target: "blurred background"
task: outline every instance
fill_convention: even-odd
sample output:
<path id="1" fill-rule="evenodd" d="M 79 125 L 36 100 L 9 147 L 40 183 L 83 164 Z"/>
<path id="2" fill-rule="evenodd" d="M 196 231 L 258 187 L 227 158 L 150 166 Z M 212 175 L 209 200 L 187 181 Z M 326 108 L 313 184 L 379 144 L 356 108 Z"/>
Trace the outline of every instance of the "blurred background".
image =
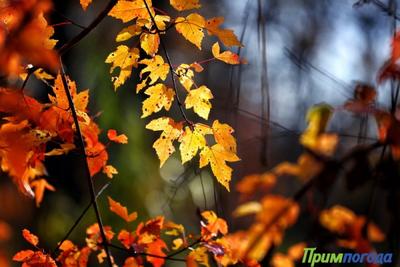
<path id="1" fill-rule="evenodd" d="M 66 73 L 77 82 L 78 90 L 90 89 L 90 113 L 98 116 L 97 121 L 103 131 L 103 139 L 107 129 L 112 128 L 128 135 L 128 145 L 117 145 L 109 147 L 110 161 L 119 171 L 98 201 L 105 224 L 118 229 L 126 225 L 109 212 L 106 195 L 110 196 L 127 206 L 130 211 L 137 211 L 141 221 L 157 215 L 162 215 L 187 227 L 188 232 L 199 230 L 198 210 L 212 209 L 228 220 L 231 231 L 245 227 L 248 221 L 231 219 L 231 212 L 239 203 L 234 184 L 244 175 L 264 172 L 283 160 L 295 161 L 301 151 L 298 141 L 299 134 L 306 126 L 304 119 L 307 110 L 311 105 L 324 102 L 338 108 L 352 97 L 354 84 L 359 81 L 376 85 L 377 72 L 390 54 L 390 41 L 396 24 L 389 11 L 396 5 L 396 1 L 360 1 L 357 6 L 355 0 L 201 0 L 202 7 L 198 12 L 207 18 L 225 16 L 224 27 L 233 29 L 244 45 L 243 49 L 232 49 L 247 59 L 248 64 L 234 67 L 214 61 L 205 65 L 205 71 L 196 75 L 196 83 L 208 85 L 214 96 L 210 120 L 218 119 L 234 126 L 241 161 L 233 164 L 234 174 L 230 194 L 215 181 L 208 168 L 199 171 L 195 160 L 182 166 L 178 152 L 173 154 L 161 169 L 152 144 L 159 134 L 144 129 L 149 119 L 141 119 L 141 103 L 145 98 L 143 94 L 135 95 L 135 88 L 138 78 L 138 71 L 134 70 L 131 79 L 114 93 L 109 71 L 110 66 L 103 61 L 116 48 L 115 35 L 124 27 L 121 22 L 108 17 L 89 35 L 65 55 Z M 74 155 L 48 159 L 49 181 L 58 191 L 46 193 L 40 208 L 35 208 L 34 202 L 19 194 L 12 182 L 3 175 L 0 181 L 0 219 L 10 224 L 9 235 L 0 236 L 3 252 L 10 259 L 15 251 L 28 247 L 19 234 L 24 227 L 40 235 L 42 246 L 52 248 L 65 234 L 90 200 L 82 170 Z M 335 113 L 330 128 L 342 134 L 338 155 L 351 145 L 376 140 L 376 126 L 372 117 L 360 137 L 360 118 L 340 110 Z M 217 40 L 213 37 L 206 37 L 201 52 L 172 30 L 164 37 L 174 65 L 212 58 L 210 47 Z M 82 25 L 88 25 L 106 4 L 106 0 L 96 0 L 85 13 L 77 0 L 71 1 L 56 1 L 50 24 L 64 22 L 66 17 Z M 342 203 L 361 213 L 366 213 L 371 184 L 366 185 L 348 195 L 342 181 L 338 180 L 326 204 Z M 306 218 L 300 218 L 299 224 L 289 232 L 283 246 L 302 240 L 309 230 Z M 389 227 L 385 199 L 376 202 L 372 219 L 384 229 Z M 91 210 L 69 238 L 82 245 L 86 227 L 96 221 Z M 56 37 L 62 45 L 82 30 L 72 25 L 56 26 Z M 285 176 L 274 191 L 290 196 L 301 186 L 299 181 Z M 32 78 L 27 86 L 31 94 L 44 99 L 50 88 Z M 378 87 L 378 106 L 385 107 L 390 103 L 388 85 Z M 178 14 L 169 7 L 167 1 L 154 1 L 157 6 L 175 18 Z M 99 188 L 110 180 L 100 173 L 96 179 L 96 184 Z M 181 118 L 175 105 L 171 111 L 175 119 Z M 202 121 L 195 115 L 187 112 L 194 121 Z"/>

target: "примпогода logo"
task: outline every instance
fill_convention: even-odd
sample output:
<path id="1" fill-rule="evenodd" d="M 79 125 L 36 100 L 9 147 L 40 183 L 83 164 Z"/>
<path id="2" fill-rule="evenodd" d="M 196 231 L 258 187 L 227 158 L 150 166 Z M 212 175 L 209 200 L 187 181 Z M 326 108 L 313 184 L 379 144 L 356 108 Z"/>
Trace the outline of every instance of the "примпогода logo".
<path id="1" fill-rule="evenodd" d="M 378 253 L 374 252 L 366 253 L 320 253 L 316 252 L 316 247 L 312 248 L 304 248 L 304 254 L 302 259 L 302 263 L 308 263 L 312 267 L 313 267 L 318 263 L 341 263 L 345 264 L 358 263 L 372 263 L 379 264 L 392 263 L 392 259 L 393 253 Z"/>

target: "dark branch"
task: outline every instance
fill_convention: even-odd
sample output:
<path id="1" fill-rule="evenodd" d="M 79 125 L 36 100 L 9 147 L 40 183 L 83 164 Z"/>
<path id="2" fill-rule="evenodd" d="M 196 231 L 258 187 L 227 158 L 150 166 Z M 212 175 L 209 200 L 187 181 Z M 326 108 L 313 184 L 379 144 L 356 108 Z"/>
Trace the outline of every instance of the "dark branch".
<path id="1" fill-rule="evenodd" d="M 84 162 L 84 167 L 85 177 L 88 183 L 90 194 L 91 200 L 99 227 L 101 235 L 109 266 L 111 267 L 113 266 L 111 256 L 107 242 L 106 234 L 105 233 L 99 208 L 96 201 L 96 194 L 93 181 L 90 174 L 89 166 L 87 161 L 85 145 L 83 136 L 80 127 L 77 114 L 72 97 L 70 93 L 68 84 L 63 66 L 62 61 L 60 57 L 61 76 L 65 92 L 66 93 L 69 105 L 75 125 L 78 144 L 79 146 L 80 154 L 79 154 Z"/>
<path id="2" fill-rule="evenodd" d="M 62 55 L 74 46 L 90 33 L 93 29 L 95 29 L 100 22 L 104 19 L 115 5 L 117 2 L 117 0 L 110 0 L 106 7 L 102 10 L 99 14 L 92 22 L 92 23 L 83 30 L 80 33 L 67 43 L 62 46 L 58 51 L 61 57 L 61 55 Z"/>

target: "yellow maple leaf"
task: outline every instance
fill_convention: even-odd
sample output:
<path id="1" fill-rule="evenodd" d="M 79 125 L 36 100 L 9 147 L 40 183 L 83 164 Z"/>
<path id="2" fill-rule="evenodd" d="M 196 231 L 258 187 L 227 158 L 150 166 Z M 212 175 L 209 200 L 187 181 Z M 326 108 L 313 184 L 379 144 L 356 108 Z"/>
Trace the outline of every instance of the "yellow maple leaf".
<path id="1" fill-rule="evenodd" d="M 213 35 L 217 36 L 220 41 L 226 46 L 230 47 L 231 46 L 242 46 L 242 45 L 237 38 L 233 31 L 229 29 L 220 29 L 219 26 L 224 22 L 224 18 L 222 17 L 216 17 L 211 19 L 207 20 L 205 26 L 207 30 L 209 35 Z"/>
<path id="2" fill-rule="evenodd" d="M 159 111 L 164 107 L 167 112 L 170 108 L 174 98 L 175 94 L 174 90 L 170 88 L 168 88 L 163 84 L 159 83 L 146 89 L 145 94 L 151 96 L 145 100 L 144 100 L 142 108 L 142 118 L 146 117 L 154 113 Z"/>
<path id="3" fill-rule="evenodd" d="M 233 152 L 236 153 L 237 146 L 236 141 L 232 134 L 235 131 L 232 127 L 227 124 L 220 123 L 217 119 L 213 123 L 212 128 L 215 140 L 218 144 L 222 145 L 225 149 Z"/>
<path id="4" fill-rule="evenodd" d="M 147 19 L 151 17 L 150 16 L 143 0 L 119 0 L 109 13 L 109 16 L 116 17 L 114 18 L 120 19 L 125 23 L 137 18 Z M 153 14 L 155 12 L 152 8 L 152 1 L 150 0 L 146 0 L 146 2 L 150 9 Z"/>
<path id="5" fill-rule="evenodd" d="M 163 31 L 166 29 L 166 23 L 170 22 L 171 18 L 167 15 L 156 15 L 154 16 L 153 16 L 158 30 Z M 152 30 L 154 24 L 152 19 L 150 18 L 149 18 L 146 23 L 145 23 L 141 26 L 145 26 L 148 30 Z M 139 22 L 138 24 L 140 24 Z"/>
<path id="6" fill-rule="evenodd" d="M 206 146 L 200 153 L 200 169 L 210 164 L 211 165 L 211 169 L 213 173 L 216 177 L 219 183 L 220 183 L 229 191 L 230 191 L 229 187 L 229 183 L 231 179 L 232 172 L 232 168 L 230 168 L 225 162 L 235 162 L 240 160 L 236 154 L 230 151 L 225 149 L 221 144 L 216 144 L 211 147 Z"/>
<path id="7" fill-rule="evenodd" d="M 159 46 L 160 42 L 160 38 L 158 34 L 146 33 L 142 33 L 140 37 L 140 43 L 141 47 L 148 55 L 153 56 L 157 53 Z"/>
<path id="8" fill-rule="evenodd" d="M 157 54 L 154 58 L 142 60 L 138 63 L 147 65 L 140 73 L 140 78 L 142 78 L 143 74 L 148 73 L 149 73 L 149 77 L 142 81 L 142 83 L 146 84 L 148 78 L 149 80 L 150 78 L 150 85 L 154 84 L 158 79 L 165 80 L 169 72 L 169 66 L 166 62 L 165 64 L 162 57 L 158 55 Z M 138 85 L 137 90 L 138 93 L 144 86 L 140 87 Z"/>
<path id="9" fill-rule="evenodd" d="M 162 131 L 161 136 L 154 142 L 153 147 L 155 149 L 158 156 L 160 160 L 160 168 L 175 150 L 173 143 L 175 140 L 179 138 L 182 132 L 182 123 L 177 123 L 172 119 L 167 117 L 163 117 L 158 119 L 153 120 L 145 126 L 146 128 L 154 131 Z"/>
<path id="10" fill-rule="evenodd" d="M 135 48 L 130 48 L 124 45 L 117 46 L 117 50 L 109 54 L 105 61 L 107 63 L 111 63 L 112 65 L 110 69 L 111 74 L 118 66 L 120 69 L 119 75 L 112 78 L 114 85 L 115 90 L 120 86 L 124 84 L 127 79 L 131 76 L 132 67 L 137 67 L 140 54 L 139 49 Z"/>
<path id="11" fill-rule="evenodd" d="M 194 74 L 193 70 L 191 70 L 189 65 L 187 64 L 181 64 L 175 71 L 178 76 L 179 80 L 179 81 L 185 89 L 189 92 L 192 87 L 194 82 L 193 81 Z"/>
<path id="12" fill-rule="evenodd" d="M 204 29 L 205 25 L 205 22 L 206 24 L 204 17 L 196 13 L 192 13 L 185 18 L 183 17 L 178 17 L 175 21 L 175 27 L 178 32 L 183 35 L 183 37 L 189 41 L 190 42 L 194 44 L 201 50 L 201 44 L 204 37 L 203 27 Z"/>
<path id="13" fill-rule="evenodd" d="M 128 40 L 133 37 L 141 34 L 142 32 L 142 27 L 136 24 L 124 28 L 117 34 L 116 41 L 118 42 L 122 42 Z"/>
<path id="14" fill-rule="evenodd" d="M 220 52 L 220 47 L 217 41 L 212 47 L 212 53 L 215 58 L 228 64 L 230 64 L 235 65 L 240 64 L 240 59 L 238 55 L 230 51 L 225 51 L 221 53 Z"/>
<path id="15" fill-rule="evenodd" d="M 92 0 L 80 0 L 80 3 L 83 9 L 86 11 L 86 10 L 88 7 L 92 2 Z"/>
<path id="16" fill-rule="evenodd" d="M 208 127 L 201 124 L 195 124 L 192 131 L 190 127 L 186 126 L 185 131 L 182 135 L 181 139 L 179 140 L 181 143 L 179 148 L 181 153 L 182 164 L 190 160 L 196 155 L 198 151 L 204 148 L 206 144 L 205 134 L 211 134 L 211 128 L 210 131 L 203 131 L 204 127 Z"/>
<path id="17" fill-rule="evenodd" d="M 170 0 L 170 3 L 176 10 L 181 11 L 193 9 L 197 9 L 201 7 L 200 3 L 199 5 L 199 0 Z"/>
<path id="18" fill-rule="evenodd" d="M 209 100 L 213 98 L 213 96 L 210 89 L 203 85 L 196 89 L 190 90 L 185 100 L 185 105 L 186 109 L 188 109 L 193 108 L 194 112 L 200 116 L 201 117 L 207 120 L 209 115 L 210 110 L 212 106 Z"/>

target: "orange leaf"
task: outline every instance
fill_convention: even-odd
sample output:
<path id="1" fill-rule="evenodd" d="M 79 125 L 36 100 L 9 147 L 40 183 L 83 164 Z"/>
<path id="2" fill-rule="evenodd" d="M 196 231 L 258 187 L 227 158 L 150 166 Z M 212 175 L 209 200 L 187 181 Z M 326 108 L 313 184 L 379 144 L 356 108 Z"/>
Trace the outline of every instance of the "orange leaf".
<path id="1" fill-rule="evenodd" d="M 34 189 L 35 195 L 36 206 L 39 207 L 41 202 L 42 202 L 45 190 L 55 191 L 55 188 L 51 185 L 44 179 L 38 179 L 40 180 L 35 180 L 30 184 L 33 189 Z"/>
<path id="2" fill-rule="evenodd" d="M 119 216 L 127 222 L 129 222 L 128 223 L 133 221 L 136 220 L 137 216 L 137 213 L 135 212 L 130 213 L 132 214 L 128 214 L 128 212 L 127 208 L 123 206 L 118 202 L 114 201 L 111 197 L 108 197 L 109 205 L 110 210 Z"/>
<path id="3" fill-rule="evenodd" d="M 38 246 L 37 245 L 39 242 L 39 240 L 37 236 L 33 234 L 28 230 L 27 229 L 23 229 L 22 234 L 25 240 L 27 241 L 34 246 Z"/>
<path id="4" fill-rule="evenodd" d="M 202 231 L 202 235 L 205 239 L 218 235 L 218 233 L 225 234 L 227 234 L 228 230 L 228 227 L 226 221 L 217 217 L 217 215 L 212 211 L 205 211 L 201 213 L 202 217 L 207 221 L 203 224 Z"/>
<path id="5" fill-rule="evenodd" d="M 34 252 L 35 251 L 29 250 L 22 250 L 18 252 L 13 256 L 13 260 L 16 261 L 22 262 L 27 260 L 33 256 Z"/>
<path id="6" fill-rule="evenodd" d="M 398 30 L 395 35 L 392 41 L 392 47 L 391 60 L 394 64 L 400 57 L 400 33 Z"/>
<path id="7" fill-rule="evenodd" d="M 116 130 L 112 129 L 111 129 L 107 131 L 107 136 L 109 139 L 111 141 L 122 144 L 126 144 L 128 143 L 128 139 L 126 135 L 124 134 L 117 135 L 117 134 Z"/>
<path id="8" fill-rule="evenodd" d="M 138 267 L 140 266 L 134 257 L 128 257 L 125 261 L 123 267 Z"/>
<path id="9" fill-rule="evenodd" d="M 161 257 L 165 257 L 166 255 L 163 250 L 167 248 L 167 246 L 163 240 L 158 238 L 157 240 L 149 244 L 148 244 L 146 252 L 150 254 L 156 255 L 160 257 L 161 258 L 148 256 L 146 258 L 153 266 L 154 267 L 160 267 L 164 265 L 165 261 L 165 259 Z"/>

